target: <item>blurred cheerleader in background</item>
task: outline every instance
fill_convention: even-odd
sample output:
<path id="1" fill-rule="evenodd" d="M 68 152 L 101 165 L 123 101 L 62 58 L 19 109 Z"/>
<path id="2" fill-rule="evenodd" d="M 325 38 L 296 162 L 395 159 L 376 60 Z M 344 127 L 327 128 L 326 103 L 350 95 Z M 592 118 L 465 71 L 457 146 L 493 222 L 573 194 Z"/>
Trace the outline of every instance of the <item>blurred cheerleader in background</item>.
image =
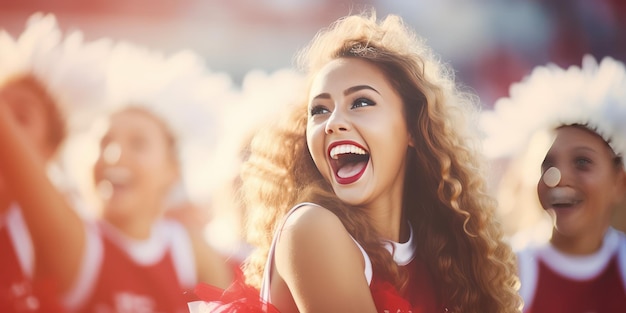
<path id="1" fill-rule="evenodd" d="M 67 218 L 53 214 L 56 205 L 35 189 L 28 187 L 34 178 L 44 180 L 49 172 L 55 186 L 46 181 L 46 187 L 56 195 L 52 198 L 67 207 L 69 203 L 78 204 L 76 190 L 70 187 L 65 177 L 59 175 L 57 157 L 68 131 L 81 127 L 77 122 L 100 104 L 104 94 L 105 63 L 110 46 L 110 41 L 84 42 L 80 32 L 74 32 L 63 37 L 52 15 L 35 14 L 28 20 L 26 29 L 17 39 L 13 39 L 6 31 L 0 31 L 0 140 L 3 152 L 0 161 L 0 312 L 61 312 L 57 291 L 67 288 L 70 282 L 57 275 L 79 267 L 80 253 L 75 250 L 65 250 L 62 243 L 83 237 L 83 233 L 75 230 L 57 232 L 55 226 L 83 222 L 74 211 Z M 69 119 L 70 112 L 80 119 Z"/>
<path id="2" fill-rule="evenodd" d="M 499 100 L 495 106 L 495 111 L 484 113 L 482 124 L 488 136 L 485 142 L 486 152 L 493 157 L 518 152 L 532 142 L 536 145 L 528 149 L 538 149 L 540 155 L 532 171 L 538 172 L 535 192 L 541 206 L 549 215 L 552 221 L 549 233 L 540 240 L 530 232 L 523 232 L 512 238 L 517 251 L 520 280 L 525 312 L 626 312 L 626 235 L 610 226 L 619 210 L 625 210 L 626 182 L 625 161 L 626 145 L 626 70 L 623 63 L 606 56 L 599 65 L 593 57 L 585 55 L 581 67 L 575 66 L 565 69 L 552 65 L 538 67 L 521 82 L 512 85 L 510 97 Z M 512 197 L 530 196 L 526 194 L 511 194 Z M 536 206 L 531 206 L 519 210 L 534 210 Z M 523 178 L 532 173 L 521 173 Z M 526 212 L 511 212 L 522 215 Z M 507 201 L 518 201 L 514 198 Z"/>
<path id="3" fill-rule="evenodd" d="M 71 312 L 182 312 L 186 310 L 186 291 L 200 281 L 224 287 L 230 283 L 233 269 L 224 258 L 206 243 L 200 222 L 183 224 L 165 217 L 168 208 L 191 205 L 193 212 L 193 205 L 181 190 L 185 187 L 182 162 L 188 147 L 194 154 L 205 149 L 186 145 L 189 137 L 210 139 L 212 135 L 211 101 L 221 97 L 211 92 L 228 93 L 231 81 L 224 75 L 211 76 L 198 56 L 186 50 L 169 57 L 128 43 L 117 43 L 108 53 L 106 61 L 84 66 L 106 66 L 105 110 L 110 113 L 100 144 L 100 152 L 93 169 L 93 175 L 102 204 L 101 216 L 93 221 L 83 221 L 68 201 L 54 188 L 36 157 L 37 149 L 22 138 L 27 134 L 17 127 L 19 121 L 6 110 L 1 112 L 2 122 L 0 132 L 3 145 L 12 147 L 3 157 L 1 168 L 7 179 L 14 181 L 12 189 L 24 211 L 38 223 L 30 227 L 32 232 L 44 234 L 39 242 L 35 240 L 35 253 L 48 275 L 59 281 L 64 304 Z"/>
<path id="4" fill-rule="evenodd" d="M 241 88 L 237 90 L 231 102 L 220 111 L 219 132 L 217 145 L 214 152 L 210 168 L 212 180 L 216 184 L 211 194 L 212 214 L 210 222 L 207 228 L 208 238 L 213 246 L 218 247 L 223 254 L 230 256 L 232 261 L 241 265 L 254 248 L 245 241 L 245 222 L 248 210 L 242 201 L 240 189 L 242 183 L 239 173 L 241 165 L 246 161 L 250 153 L 250 143 L 255 134 L 269 125 L 274 118 L 301 97 L 301 91 L 304 85 L 304 76 L 292 69 L 284 68 L 271 73 L 258 70 L 251 70 L 244 77 Z"/>

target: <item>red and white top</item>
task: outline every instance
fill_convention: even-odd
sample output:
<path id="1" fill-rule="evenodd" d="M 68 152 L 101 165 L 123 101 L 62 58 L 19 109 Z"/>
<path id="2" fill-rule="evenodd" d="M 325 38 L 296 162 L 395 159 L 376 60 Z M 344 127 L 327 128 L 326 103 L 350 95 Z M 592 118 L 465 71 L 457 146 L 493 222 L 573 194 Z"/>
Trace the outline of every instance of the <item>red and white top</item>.
<path id="1" fill-rule="evenodd" d="M 548 243 L 538 246 L 526 248 L 517 253 L 519 271 L 521 283 L 520 294 L 524 301 L 524 313 L 561 312 L 583 313 L 590 312 L 626 312 L 626 235 L 610 227 L 604 237 L 602 246 L 598 252 L 587 256 L 573 256 L 562 253 Z"/>
<path id="2" fill-rule="evenodd" d="M 38 280 L 37 282 L 33 282 L 34 264 L 34 251 L 28 229 L 18 206 L 13 204 L 0 218 L 0 312 L 61 312 L 61 307 L 56 289 L 53 281 Z"/>
<path id="3" fill-rule="evenodd" d="M 79 276 L 72 289 L 65 295 L 64 302 L 72 312 L 114 313 L 174 313 L 187 311 L 187 299 L 184 291 L 190 289 L 197 283 L 196 265 L 190 239 L 185 229 L 177 222 L 162 220 L 153 226 L 152 233 L 149 239 L 141 241 L 134 240 L 124 235 L 112 226 L 104 222 L 99 222 L 88 227 L 86 250 Z"/>
<path id="4" fill-rule="evenodd" d="M 410 239 L 405 243 L 386 242 L 386 247 L 393 255 L 394 260 L 398 265 L 407 269 L 409 274 L 408 286 L 403 293 L 399 292 L 390 281 L 378 276 L 373 270 L 371 260 L 365 251 L 357 241 L 352 238 L 362 253 L 365 263 L 364 275 L 369 285 L 378 312 L 385 313 L 406 313 L 441 312 L 445 310 L 437 296 L 433 279 L 426 267 L 417 257 L 417 248 L 411 227 Z M 265 267 L 260 293 L 249 286 L 245 286 L 241 281 L 236 281 L 234 285 L 222 293 L 212 286 L 201 285 L 196 288 L 196 293 L 202 301 L 189 302 L 190 313 L 201 313 L 216 312 L 223 313 L 240 313 L 279 312 L 276 308 L 271 305 L 270 289 L 271 271 L 276 244 L 281 232 L 282 225 L 274 235 Z M 296 206 L 289 211 L 284 219 L 283 224 L 293 212 L 304 205 L 317 205 L 312 203 L 303 203 Z"/>

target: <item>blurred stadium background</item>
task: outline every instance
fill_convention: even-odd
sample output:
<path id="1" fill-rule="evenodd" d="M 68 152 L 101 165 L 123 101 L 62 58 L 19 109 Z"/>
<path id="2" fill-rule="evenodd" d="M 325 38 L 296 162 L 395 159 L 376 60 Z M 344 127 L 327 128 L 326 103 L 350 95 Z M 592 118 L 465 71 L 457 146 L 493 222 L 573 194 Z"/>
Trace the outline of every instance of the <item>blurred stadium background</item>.
<path id="1" fill-rule="evenodd" d="M 186 48 L 192 49 L 202 55 L 213 70 L 229 72 L 237 83 L 250 69 L 274 70 L 291 65 L 293 54 L 310 40 L 317 30 L 339 17 L 367 6 L 374 6 L 380 15 L 391 13 L 400 15 L 423 36 L 440 56 L 456 69 L 459 80 L 477 91 L 485 106 L 490 107 L 496 98 L 506 94 L 510 83 L 521 79 L 533 66 L 553 62 L 563 66 L 580 63 L 583 54 L 590 53 L 599 58 L 608 55 L 620 60 L 626 59 L 626 0 L 499 0 L 477 1 L 451 0 L 426 1 L 390 0 L 351 1 L 341 0 L 103 0 L 0 0 L 0 26 L 13 34 L 21 32 L 28 16 L 37 11 L 55 13 L 63 30 L 82 29 L 88 39 L 103 37 L 128 40 L 168 52 Z"/>

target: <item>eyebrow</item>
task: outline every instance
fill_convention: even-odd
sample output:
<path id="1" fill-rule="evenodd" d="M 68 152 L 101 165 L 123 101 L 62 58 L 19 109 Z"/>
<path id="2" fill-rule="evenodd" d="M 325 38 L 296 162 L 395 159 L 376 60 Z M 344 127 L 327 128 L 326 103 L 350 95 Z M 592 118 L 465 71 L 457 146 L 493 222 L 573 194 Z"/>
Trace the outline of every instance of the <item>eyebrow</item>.
<path id="1" fill-rule="evenodd" d="M 352 93 L 356 92 L 360 90 L 368 89 L 380 94 L 377 90 L 370 86 L 366 85 L 357 85 L 359 86 L 354 86 L 347 89 L 342 93 L 346 96 Z"/>
<path id="2" fill-rule="evenodd" d="M 587 151 L 593 153 L 597 153 L 599 152 L 595 149 L 585 146 L 577 146 L 579 147 L 574 147 L 572 150 L 576 152 L 579 151 Z"/>
<path id="3" fill-rule="evenodd" d="M 371 90 L 379 94 L 381 93 L 376 90 L 376 89 L 370 86 L 366 85 L 359 85 L 351 87 L 350 87 L 343 91 L 344 96 L 354 93 L 358 91 L 368 89 L 366 90 Z M 329 93 L 322 93 L 312 98 L 315 99 L 330 99 L 331 97 Z"/>

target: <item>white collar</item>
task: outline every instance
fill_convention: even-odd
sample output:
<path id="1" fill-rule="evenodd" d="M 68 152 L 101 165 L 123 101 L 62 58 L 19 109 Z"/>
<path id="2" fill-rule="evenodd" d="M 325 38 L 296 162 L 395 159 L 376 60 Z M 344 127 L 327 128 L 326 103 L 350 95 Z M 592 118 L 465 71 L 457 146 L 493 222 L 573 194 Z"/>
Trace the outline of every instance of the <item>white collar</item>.
<path id="1" fill-rule="evenodd" d="M 396 242 L 389 240 L 385 240 L 385 247 L 393 256 L 394 261 L 400 266 L 408 265 L 415 257 L 417 253 L 417 243 L 414 238 L 414 234 L 413 229 L 410 223 L 409 224 L 410 236 L 407 242 L 401 243 Z"/>
<path id="2" fill-rule="evenodd" d="M 168 225 L 162 221 L 158 221 L 152 227 L 149 238 L 142 240 L 135 239 L 128 236 L 114 226 L 103 220 L 100 223 L 103 235 L 124 251 L 136 262 L 143 265 L 150 265 L 159 261 L 163 256 L 167 249 L 170 245 L 170 241 L 168 235 Z"/>
<path id="3" fill-rule="evenodd" d="M 596 276 L 602 272 L 616 253 L 619 246 L 619 233 L 611 227 L 606 232 L 600 249 L 596 252 L 590 255 L 579 256 L 566 254 L 558 250 L 552 245 L 548 244 L 538 250 L 537 255 L 550 269 L 568 278 L 578 280 L 585 280 Z"/>

